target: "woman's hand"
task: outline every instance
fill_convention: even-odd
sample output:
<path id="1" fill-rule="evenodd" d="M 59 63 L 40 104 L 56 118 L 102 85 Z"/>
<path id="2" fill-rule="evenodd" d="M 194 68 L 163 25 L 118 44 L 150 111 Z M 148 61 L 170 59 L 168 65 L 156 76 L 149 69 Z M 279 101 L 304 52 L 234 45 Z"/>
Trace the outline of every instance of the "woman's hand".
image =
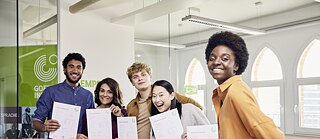
<path id="1" fill-rule="evenodd" d="M 182 136 L 181 134 L 181 139 L 187 139 L 187 133 L 185 132 L 183 132 Z"/>
<path id="2" fill-rule="evenodd" d="M 77 139 L 88 139 L 88 137 L 83 134 L 78 133 L 77 135 Z"/>
<path id="3" fill-rule="evenodd" d="M 116 107 L 113 103 L 110 107 L 111 112 L 116 116 L 119 117 L 123 116 L 121 110 L 117 105 Z"/>

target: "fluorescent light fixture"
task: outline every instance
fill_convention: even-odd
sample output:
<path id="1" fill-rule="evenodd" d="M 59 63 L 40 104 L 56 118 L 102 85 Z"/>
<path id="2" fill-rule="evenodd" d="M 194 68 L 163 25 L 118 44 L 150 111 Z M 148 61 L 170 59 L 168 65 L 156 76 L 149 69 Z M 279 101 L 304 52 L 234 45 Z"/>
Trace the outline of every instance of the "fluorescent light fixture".
<path id="1" fill-rule="evenodd" d="M 196 6 L 204 2 L 211 1 L 209 0 L 162 0 L 156 3 L 142 8 L 126 14 L 118 17 L 111 18 L 111 22 L 113 23 L 132 26 L 136 24 L 140 23 L 156 18 L 184 9 Z"/>
<path id="2" fill-rule="evenodd" d="M 19 56 L 19 59 L 21 59 L 25 57 L 33 54 L 43 50 L 45 48 L 41 48 L 34 50 L 25 54 Z"/>
<path id="3" fill-rule="evenodd" d="M 27 30 L 23 32 L 23 38 L 25 38 L 38 32 L 56 23 L 57 23 L 57 15 L 55 15 L 46 20 L 42 22 Z"/>
<path id="4" fill-rule="evenodd" d="M 76 13 L 81 10 L 89 6 L 98 1 L 101 1 L 99 0 L 80 0 L 80 1 L 76 3 L 69 7 L 69 11 L 72 13 Z"/>
<path id="5" fill-rule="evenodd" d="M 165 47 L 169 47 L 170 45 L 170 48 L 175 48 L 179 49 L 184 48 L 187 46 L 179 44 L 172 44 L 171 42 L 169 46 L 169 44 L 165 42 L 153 41 L 147 40 L 135 39 L 135 43 L 139 44 L 148 45 L 154 46 Z"/>
<path id="6" fill-rule="evenodd" d="M 133 0 L 81 0 L 76 3 L 70 6 L 69 9 L 70 13 L 74 13 L 74 14 L 79 12 L 82 11 L 95 10 L 100 8 L 104 8 L 115 5 L 126 2 L 129 2 Z"/>
<path id="7" fill-rule="evenodd" d="M 182 17 L 182 21 L 188 20 L 189 21 L 195 23 L 211 26 L 215 28 L 223 29 L 226 30 L 239 32 L 248 34 L 257 35 L 265 34 L 267 32 L 263 30 L 260 30 L 253 28 L 243 26 L 230 23 L 220 21 L 206 18 L 193 15 L 189 15 L 183 18 Z"/>
<path id="8" fill-rule="evenodd" d="M 315 0 L 316 2 L 320 2 L 320 0 Z"/>

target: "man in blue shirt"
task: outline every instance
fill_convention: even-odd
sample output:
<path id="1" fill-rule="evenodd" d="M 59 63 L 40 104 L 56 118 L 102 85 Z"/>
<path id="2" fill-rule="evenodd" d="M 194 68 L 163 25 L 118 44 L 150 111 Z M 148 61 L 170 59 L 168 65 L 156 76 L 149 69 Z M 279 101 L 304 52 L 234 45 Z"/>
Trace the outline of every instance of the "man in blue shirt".
<path id="1" fill-rule="evenodd" d="M 36 104 L 37 108 L 34 114 L 32 124 L 34 129 L 40 132 L 50 132 L 55 131 L 60 128 L 59 121 L 52 119 L 52 115 L 53 105 L 54 102 L 58 102 L 72 105 L 81 106 L 81 109 L 77 134 L 77 138 L 88 138 L 81 133 L 82 123 L 82 117 L 86 109 L 90 109 L 94 108 L 93 94 L 88 90 L 85 89 L 79 85 L 79 81 L 81 78 L 84 70 L 86 66 L 85 58 L 81 54 L 77 53 L 70 53 L 63 59 L 63 69 L 66 79 L 61 83 L 51 86 L 47 87 L 43 92 Z M 45 124 L 46 116 L 48 119 Z"/>

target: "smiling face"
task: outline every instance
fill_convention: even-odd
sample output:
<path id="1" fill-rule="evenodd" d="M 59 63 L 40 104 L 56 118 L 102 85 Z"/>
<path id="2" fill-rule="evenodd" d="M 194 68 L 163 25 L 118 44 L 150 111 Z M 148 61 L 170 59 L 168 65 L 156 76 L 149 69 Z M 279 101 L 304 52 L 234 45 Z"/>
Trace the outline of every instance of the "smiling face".
<path id="1" fill-rule="evenodd" d="M 100 88 L 99 95 L 99 100 L 101 101 L 102 105 L 110 106 L 113 99 L 113 94 L 110 88 L 107 84 L 102 84 Z"/>
<path id="2" fill-rule="evenodd" d="M 134 87 L 135 85 L 135 88 L 139 91 L 144 91 L 148 89 L 150 86 L 151 88 L 151 82 L 150 84 L 151 77 L 146 70 L 142 70 L 138 72 L 137 72 L 132 75 L 131 82 Z"/>
<path id="3" fill-rule="evenodd" d="M 65 69 L 64 67 L 64 74 L 66 75 L 66 79 L 69 84 L 74 84 L 79 83 L 77 82 L 81 79 L 83 71 L 83 67 L 81 61 L 76 60 L 72 59 L 74 60 L 70 60 L 67 65 Z"/>
<path id="4" fill-rule="evenodd" d="M 233 76 L 236 75 L 236 71 L 239 69 L 238 64 L 234 61 L 236 61 L 236 58 L 232 50 L 228 47 L 224 45 L 219 45 L 213 49 L 210 55 L 207 63 L 208 69 L 213 78 L 216 79 L 219 85 L 221 84 L 228 79 Z"/>
<path id="5" fill-rule="evenodd" d="M 169 93 L 164 87 L 158 86 L 154 86 L 153 90 L 152 91 L 152 101 L 154 105 L 158 110 L 158 111 L 162 113 L 163 112 L 170 110 L 171 104 L 171 100 L 175 99 L 174 98 L 174 95 Z"/>

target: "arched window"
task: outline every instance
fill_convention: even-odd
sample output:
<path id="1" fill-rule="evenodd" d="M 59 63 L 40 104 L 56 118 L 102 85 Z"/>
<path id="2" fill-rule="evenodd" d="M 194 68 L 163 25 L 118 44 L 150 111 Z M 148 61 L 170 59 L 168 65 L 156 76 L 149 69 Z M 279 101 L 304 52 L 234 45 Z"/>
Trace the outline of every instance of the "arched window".
<path id="1" fill-rule="evenodd" d="M 184 92 L 186 96 L 193 98 L 196 101 L 201 105 L 204 107 L 205 102 L 204 93 L 205 84 L 206 84 L 205 78 L 205 74 L 202 66 L 200 62 L 195 58 L 193 58 L 188 67 L 185 78 Z"/>
<path id="2" fill-rule="evenodd" d="M 188 67 L 187 71 L 187 75 L 185 79 L 185 84 L 188 85 L 204 85 L 206 83 L 205 80 L 205 75 L 202 65 L 201 67 L 201 63 L 195 58 L 193 58 Z"/>
<path id="3" fill-rule="evenodd" d="M 314 66 L 319 64 L 320 56 L 319 51 L 320 53 L 320 40 L 315 39 L 308 45 L 302 54 L 299 61 L 297 72 L 297 78 L 301 78 L 316 77 L 320 77 L 320 73 L 318 68 L 314 68 L 316 67 Z"/>
<path id="4" fill-rule="evenodd" d="M 273 51 L 266 47 L 264 47 L 258 55 L 254 63 L 252 68 L 251 79 L 253 87 L 252 90 L 257 100 L 262 111 L 271 118 L 272 118 L 277 126 L 280 127 L 281 121 L 280 113 L 281 105 L 281 98 L 280 100 L 281 92 L 281 82 L 283 78 L 281 65 L 277 57 L 274 53 Z"/>
<path id="5" fill-rule="evenodd" d="M 306 128 L 315 128 L 319 129 L 320 127 L 320 77 L 320 73 L 317 65 L 319 65 L 320 55 L 319 56 L 320 50 L 320 41 L 317 39 L 315 39 L 307 46 L 300 57 L 299 62 L 297 68 L 297 81 L 299 101 L 298 104 L 299 108 L 299 112 L 295 113 L 298 114 L 299 120 L 299 127 Z"/>
<path id="6" fill-rule="evenodd" d="M 282 69 L 279 61 L 277 57 L 269 48 L 265 47 L 261 50 L 261 51 L 258 56 L 255 60 L 253 67 L 251 78 L 252 81 L 256 81 L 275 80 L 279 80 L 283 78 L 282 75 Z"/>

